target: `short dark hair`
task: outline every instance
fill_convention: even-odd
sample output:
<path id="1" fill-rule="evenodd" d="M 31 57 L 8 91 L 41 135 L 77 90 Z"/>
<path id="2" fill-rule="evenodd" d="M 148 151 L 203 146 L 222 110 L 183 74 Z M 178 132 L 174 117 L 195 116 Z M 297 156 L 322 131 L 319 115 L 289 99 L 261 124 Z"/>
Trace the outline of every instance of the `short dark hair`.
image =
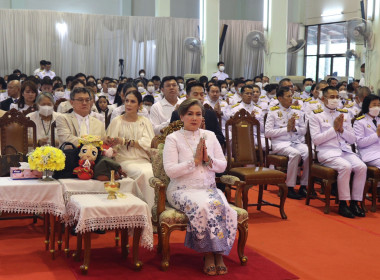
<path id="1" fill-rule="evenodd" d="M 283 97 L 285 93 L 291 91 L 290 88 L 285 86 L 286 87 L 281 87 L 277 90 L 276 95 L 277 98 L 282 97 Z"/>
<path id="2" fill-rule="evenodd" d="M 92 96 L 90 91 L 88 90 L 90 89 L 84 88 L 77 88 L 73 89 L 70 93 L 70 100 L 74 100 L 75 99 L 75 95 L 81 93 L 86 93 L 88 94 L 90 99 L 92 99 Z"/>
<path id="3" fill-rule="evenodd" d="M 84 77 L 86 80 L 86 75 L 85 74 L 80 72 L 81 73 L 77 73 L 74 77 L 76 79 L 81 78 L 79 77 Z"/>
<path id="4" fill-rule="evenodd" d="M 50 77 L 46 76 L 42 79 L 41 84 L 41 86 L 46 85 L 51 85 L 52 87 L 53 83 Z"/>
<path id="5" fill-rule="evenodd" d="M 15 69 L 13 72 L 13 74 L 15 74 L 20 73 L 21 75 L 21 71 L 19 69 Z"/>
<path id="6" fill-rule="evenodd" d="M 207 85 L 206 91 L 209 92 L 211 87 L 214 86 L 219 88 L 220 91 L 221 89 L 221 84 L 217 82 L 212 82 L 212 83 Z"/>
<path id="7" fill-rule="evenodd" d="M 359 67 L 361 68 L 365 68 L 365 63 L 364 63 Z"/>
<path id="8" fill-rule="evenodd" d="M 74 81 L 75 80 L 74 76 L 67 76 L 66 79 L 66 85 L 70 82 Z"/>
<path id="9" fill-rule="evenodd" d="M 102 83 L 105 83 L 103 82 L 107 81 L 109 82 L 113 80 L 109 77 L 103 77 L 102 79 Z"/>
<path id="10" fill-rule="evenodd" d="M 138 73 L 139 75 L 143 72 L 145 75 L 146 71 L 144 69 L 140 69 Z"/>
<path id="11" fill-rule="evenodd" d="M 62 83 L 57 83 L 53 86 L 53 90 L 57 90 L 55 89 L 60 88 L 62 87 L 63 88 L 64 87 Z"/>
<path id="12" fill-rule="evenodd" d="M 313 83 L 313 80 L 310 78 L 307 78 L 303 79 L 303 85 L 307 82 L 309 81 Z"/>
<path id="13" fill-rule="evenodd" d="M 97 107 L 98 112 L 101 112 L 100 105 L 99 107 L 99 102 L 101 99 L 105 99 L 107 103 L 107 105 L 110 105 L 108 100 L 106 96 L 99 96 L 97 101 L 95 103 L 96 109 Z M 106 110 L 107 111 L 109 111 L 108 106 Z"/>
<path id="14" fill-rule="evenodd" d="M 252 89 L 253 91 L 253 87 L 250 85 L 244 85 L 241 89 L 241 94 L 243 94 L 246 89 Z"/>
<path id="15" fill-rule="evenodd" d="M 178 108 L 178 114 L 181 116 L 183 116 L 188 112 L 189 108 L 195 105 L 197 105 L 201 108 L 202 112 L 202 115 L 204 115 L 204 108 L 201 102 L 197 99 L 186 99 L 186 100 L 182 102 Z"/>
<path id="16" fill-rule="evenodd" d="M 369 112 L 369 108 L 370 104 L 373 100 L 380 100 L 380 97 L 376 95 L 372 94 L 371 94 L 367 96 L 366 96 L 363 101 L 362 106 L 361 114 L 365 114 Z"/>
<path id="17" fill-rule="evenodd" d="M 283 78 L 281 81 L 280 79 L 279 86 L 281 88 L 283 83 L 286 82 L 292 82 L 291 79 L 287 78 Z"/>
<path id="18" fill-rule="evenodd" d="M 200 77 L 199 80 L 200 83 L 207 83 L 208 81 L 208 77 L 203 75 L 203 76 Z"/>
<path id="19" fill-rule="evenodd" d="M 218 68 L 221 64 L 225 65 L 226 64 L 222 61 L 219 61 L 217 64 Z"/>
<path id="20" fill-rule="evenodd" d="M 46 61 L 45 60 L 41 60 L 40 63 L 40 65 L 46 65 Z"/>
<path id="21" fill-rule="evenodd" d="M 142 97 L 141 93 L 137 90 L 132 90 L 134 91 L 131 91 L 124 96 L 126 97 L 131 94 L 132 94 L 137 98 L 138 102 L 138 104 L 141 104 L 142 102 Z"/>
<path id="22" fill-rule="evenodd" d="M 25 106 L 25 99 L 23 95 L 24 92 L 27 87 L 28 87 L 36 94 L 35 98 L 36 100 L 36 96 L 37 98 L 38 92 L 37 85 L 33 82 L 29 80 L 25 81 L 24 81 L 21 86 L 21 95 L 17 103 L 19 108 L 24 108 Z M 33 101 L 35 102 L 35 100 Z"/>
<path id="23" fill-rule="evenodd" d="M 165 76 L 162 80 L 160 86 L 160 88 L 163 88 L 165 83 L 166 82 L 171 80 L 175 80 L 177 84 L 177 82 L 175 76 Z"/>
<path id="24" fill-rule="evenodd" d="M 75 86 L 80 83 L 81 84 L 84 86 L 85 86 L 84 82 L 82 80 L 78 79 L 74 79 L 72 82 L 71 87 L 74 88 L 74 86 Z"/>
<path id="25" fill-rule="evenodd" d="M 262 76 L 255 76 L 253 79 L 253 81 L 257 82 L 256 81 L 257 77 L 258 78 L 262 79 Z"/>
<path id="26" fill-rule="evenodd" d="M 156 75 L 152 77 L 152 81 L 160 81 L 161 80 L 159 76 Z"/>
<path id="27" fill-rule="evenodd" d="M 29 80 L 35 83 L 36 84 L 40 84 L 41 82 L 41 80 L 37 77 L 32 75 L 30 76 L 29 76 L 25 79 L 28 80 Z"/>
<path id="28" fill-rule="evenodd" d="M 17 74 L 10 74 L 8 77 L 8 83 L 13 80 L 18 80 L 19 82 L 20 78 Z"/>
<path id="29" fill-rule="evenodd" d="M 332 90 L 337 91 L 336 87 L 330 86 L 328 86 L 324 88 L 323 91 L 323 96 L 325 96 L 329 90 Z"/>
<path id="30" fill-rule="evenodd" d="M 154 100 L 155 101 L 153 96 L 149 94 L 147 94 L 147 96 L 146 94 L 142 100 L 143 102 L 147 101 L 148 102 L 152 102 L 150 103 L 154 104 Z"/>
<path id="31" fill-rule="evenodd" d="M 177 76 L 176 78 L 177 82 L 179 80 L 184 80 L 184 77 L 180 76 Z"/>
<path id="32" fill-rule="evenodd" d="M 202 83 L 198 82 L 190 82 L 192 83 L 187 83 L 186 88 L 186 94 L 189 95 L 191 91 L 192 88 L 195 87 L 201 87 L 204 91 L 204 87 Z"/>
<path id="33" fill-rule="evenodd" d="M 122 89 L 122 92 L 125 97 L 125 95 L 126 91 L 130 88 L 135 88 L 137 91 L 137 87 L 133 82 L 131 83 L 125 83 Z"/>
<path id="34" fill-rule="evenodd" d="M 50 61 L 46 61 L 45 65 L 51 65 L 51 62 Z"/>

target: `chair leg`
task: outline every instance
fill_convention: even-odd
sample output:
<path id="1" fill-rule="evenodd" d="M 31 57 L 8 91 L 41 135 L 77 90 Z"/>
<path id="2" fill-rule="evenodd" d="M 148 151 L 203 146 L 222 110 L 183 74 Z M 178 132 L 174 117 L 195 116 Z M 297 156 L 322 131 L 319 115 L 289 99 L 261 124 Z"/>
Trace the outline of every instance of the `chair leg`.
<path id="1" fill-rule="evenodd" d="M 50 214 L 46 213 L 44 217 L 44 227 L 45 239 L 44 244 L 45 242 L 45 249 L 46 251 L 49 250 L 50 230 Z"/>
<path id="2" fill-rule="evenodd" d="M 310 203 L 311 196 L 314 191 L 314 178 L 309 175 L 307 190 L 307 194 L 305 204 L 307 205 L 311 204 Z"/>
<path id="3" fill-rule="evenodd" d="M 84 235 L 84 260 L 83 265 L 80 266 L 80 268 L 83 275 L 87 274 L 89 267 L 90 262 L 91 244 L 91 232 L 85 232 Z"/>
<path id="4" fill-rule="evenodd" d="M 58 246 L 58 250 L 61 251 L 62 247 L 62 242 L 63 244 L 62 237 L 62 231 L 63 227 L 62 229 L 63 224 L 58 220 L 57 228 L 58 236 L 58 240 L 57 242 Z"/>
<path id="5" fill-rule="evenodd" d="M 372 189 L 372 199 L 371 212 L 376 212 L 376 207 L 377 209 L 376 205 L 377 195 L 377 190 L 378 180 L 374 179 Z"/>
<path id="6" fill-rule="evenodd" d="M 246 211 L 248 208 L 248 193 L 250 186 L 245 185 L 243 189 L 242 197 L 243 203 L 243 207 Z"/>
<path id="7" fill-rule="evenodd" d="M 225 189 L 225 195 L 228 202 L 231 203 L 231 189 L 230 185 L 226 184 Z"/>
<path id="8" fill-rule="evenodd" d="M 67 225 L 65 228 L 65 247 L 64 252 L 67 258 L 68 256 L 69 258 L 69 240 L 71 227 Z"/>
<path id="9" fill-rule="evenodd" d="M 162 231 L 162 255 L 161 268 L 164 272 L 165 271 L 169 268 L 170 252 L 170 243 L 169 245 L 170 233 L 171 233 L 170 229 L 167 224 L 163 224 L 161 225 Z"/>
<path id="10" fill-rule="evenodd" d="M 162 253 L 162 228 L 159 226 L 157 226 L 158 241 L 157 250 L 157 251 L 159 254 Z"/>
<path id="11" fill-rule="evenodd" d="M 257 210 L 261 210 L 263 195 L 264 186 L 263 185 L 259 185 L 259 192 L 258 197 Z"/>
<path id="12" fill-rule="evenodd" d="M 325 207 L 324 212 L 325 214 L 329 214 L 330 212 L 330 201 L 331 187 L 332 183 L 326 180 L 322 180 L 322 183 L 324 187 L 325 199 Z"/>
<path id="13" fill-rule="evenodd" d="M 287 217 L 284 210 L 285 201 L 287 196 L 288 190 L 288 186 L 287 188 L 286 184 L 281 184 L 279 185 L 280 191 L 280 214 L 282 218 L 283 219 L 287 219 Z"/>
<path id="14" fill-rule="evenodd" d="M 238 242 L 238 247 L 237 247 L 239 259 L 240 259 L 241 265 L 246 265 L 248 260 L 248 259 L 244 254 L 244 250 L 246 243 L 248 235 L 248 219 L 241 223 L 238 223 L 238 229 L 239 233 Z"/>
<path id="15" fill-rule="evenodd" d="M 241 181 L 235 183 L 236 187 L 235 198 L 235 205 L 240 208 L 243 208 L 243 192 L 245 188 L 245 182 Z"/>
<path id="16" fill-rule="evenodd" d="M 122 258 L 125 259 L 127 258 L 129 251 L 128 233 L 128 229 L 126 227 L 125 229 L 121 229 L 121 244 Z"/>
<path id="17" fill-rule="evenodd" d="M 140 227 L 136 227 L 134 228 L 133 239 L 133 261 L 135 268 L 135 270 L 141 270 L 143 265 L 144 264 L 140 261 L 139 260 L 139 246 L 142 230 L 142 228 Z"/>
<path id="18" fill-rule="evenodd" d="M 77 248 L 75 253 L 73 253 L 74 260 L 77 262 L 81 261 L 80 260 L 82 249 L 82 235 L 81 233 L 77 233 Z"/>
<path id="19" fill-rule="evenodd" d="M 117 247 L 119 244 L 120 237 L 119 236 L 119 229 L 115 229 L 115 246 Z"/>
<path id="20" fill-rule="evenodd" d="M 371 187 L 373 188 L 374 184 L 374 180 L 372 179 L 368 179 L 370 180 L 366 181 L 364 188 L 363 194 L 363 198 L 361 202 L 361 206 L 363 210 L 363 211 L 368 212 L 368 210 L 365 205 L 366 194 L 368 193 L 370 187 Z"/>

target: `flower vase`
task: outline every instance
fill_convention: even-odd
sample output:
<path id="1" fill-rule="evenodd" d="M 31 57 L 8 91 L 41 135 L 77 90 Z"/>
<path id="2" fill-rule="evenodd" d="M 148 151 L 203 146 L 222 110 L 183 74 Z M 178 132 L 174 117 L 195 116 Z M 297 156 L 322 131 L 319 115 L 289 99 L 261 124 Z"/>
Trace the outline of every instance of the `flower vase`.
<path id="1" fill-rule="evenodd" d="M 42 177 L 41 181 L 53 181 L 55 180 L 51 177 L 51 173 L 50 170 L 44 170 L 43 173 L 43 179 Z"/>

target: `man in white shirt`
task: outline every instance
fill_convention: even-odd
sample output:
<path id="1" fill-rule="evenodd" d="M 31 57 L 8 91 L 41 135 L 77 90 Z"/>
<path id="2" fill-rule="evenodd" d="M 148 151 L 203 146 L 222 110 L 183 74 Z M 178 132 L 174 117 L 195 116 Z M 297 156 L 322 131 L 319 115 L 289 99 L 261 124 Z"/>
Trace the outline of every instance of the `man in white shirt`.
<path id="1" fill-rule="evenodd" d="M 91 135 L 100 136 L 102 139 L 105 138 L 105 127 L 104 123 L 93 117 L 89 115 L 92 102 L 91 103 L 92 98 L 89 90 L 85 88 L 75 88 L 70 95 L 70 102 L 73 108 L 73 112 L 68 114 L 62 114 L 56 118 L 58 140 L 60 145 L 65 142 L 70 142 L 77 146 L 78 146 L 78 138 L 84 135 Z"/>
<path id="2" fill-rule="evenodd" d="M 46 76 L 50 77 L 52 79 L 56 76 L 55 72 L 54 72 L 50 70 L 51 68 L 51 63 L 50 61 L 46 61 L 45 67 L 44 71 L 38 73 L 39 78 L 42 79 Z"/>
<path id="3" fill-rule="evenodd" d="M 151 107 L 150 114 L 150 119 L 152 123 L 154 131 L 156 135 L 160 135 L 162 129 L 169 125 L 171 116 L 176 107 L 178 100 L 179 87 L 176 80 L 175 76 L 165 76 L 162 80 L 160 87 L 164 97 L 163 99 L 157 102 Z"/>
<path id="4" fill-rule="evenodd" d="M 229 76 L 229 75 L 225 73 L 224 74 L 225 66 L 224 62 L 220 61 L 219 61 L 217 65 L 218 69 L 218 71 L 214 73 L 213 73 L 212 77 L 217 77 L 219 81 L 220 80 L 224 80 L 230 77 Z"/>
<path id="5" fill-rule="evenodd" d="M 99 96 L 105 96 L 108 100 L 110 105 L 114 105 L 115 104 L 113 107 L 114 110 L 117 106 L 115 103 L 115 99 L 117 91 L 117 85 L 115 81 L 109 78 L 105 77 L 103 80 L 103 87 L 101 93 L 100 92 Z"/>
<path id="6" fill-rule="evenodd" d="M 313 84 L 313 80 L 311 78 L 307 78 L 303 80 L 303 87 L 304 91 L 302 93 L 300 97 L 303 99 L 308 99 L 310 97 L 311 89 L 311 88 Z"/>
<path id="7" fill-rule="evenodd" d="M 38 76 L 40 72 L 43 72 L 45 68 L 46 61 L 45 60 L 41 60 L 40 63 L 40 67 L 35 70 L 33 74 L 35 75 L 33 76 Z"/>

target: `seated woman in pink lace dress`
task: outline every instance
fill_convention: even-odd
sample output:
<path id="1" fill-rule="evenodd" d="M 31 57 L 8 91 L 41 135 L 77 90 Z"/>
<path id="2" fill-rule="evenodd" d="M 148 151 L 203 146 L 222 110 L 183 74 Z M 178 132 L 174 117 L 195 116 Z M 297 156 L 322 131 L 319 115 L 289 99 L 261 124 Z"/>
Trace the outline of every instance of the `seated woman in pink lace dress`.
<path id="1" fill-rule="evenodd" d="M 227 269 L 223 261 L 223 255 L 228 255 L 235 239 L 237 226 L 237 213 L 229 205 L 223 193 L 215 187 L 215 173 L 222 173 L 226 167 L 226 161 L 221 147 L 214 133 L 200 128 L 204 109 L 200 101 L 193 99 L 188 99 L 179 106 L 178 111 L 181 119 L 184 123 L 184 128 L 171 134 L 166 138 L 163 155 L 164 169 L 171 180 L 167 190 L 167 200 L 175 208 L 185 213 L 189 219 L 185 241 L 185 246 L 205 254 L 205 262 L 203 270 L 207 275 L 226 274 Z"/>

